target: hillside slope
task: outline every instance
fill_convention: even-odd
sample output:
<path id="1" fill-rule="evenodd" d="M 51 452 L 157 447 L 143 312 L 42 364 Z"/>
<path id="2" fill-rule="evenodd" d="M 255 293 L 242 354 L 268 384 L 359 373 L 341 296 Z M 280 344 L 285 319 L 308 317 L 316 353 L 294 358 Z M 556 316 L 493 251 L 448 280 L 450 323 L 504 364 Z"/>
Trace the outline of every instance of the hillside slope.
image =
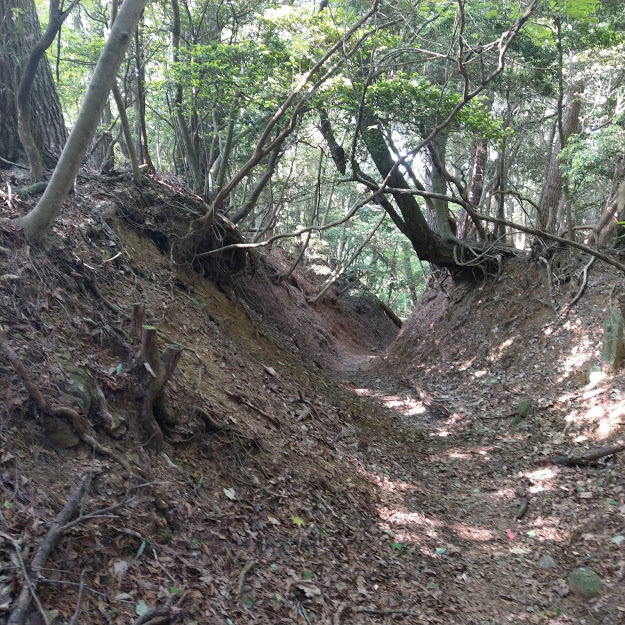
<path id="1" fill-rule="evenodd" d="M 549 297 L 568 301 L 578 288 L 570 279 L 547 289 L 542 268 L 520 258 L 510 262 L 500 280 L 468 290 L 467 285 L 434 284 L 395 342 L 396 328 L 371 299 L 339 301 L 331 293 L 314 307 L 306 301 L 319 288 L 313 275 L 298 269 L 291 280 L 275 280 L 290 264 L 279 250 L 259 256 L 250 270 L 218 286 L 164 253 L 156 208 L 183 211 L 196 200 L 156 180 L 139 196 L 124 183 L 90 179 L 69 199 L 46 252 L 26 246 L 11 232 L 2 233 L 0 261 L 0 324 L 4 337 L 0 365 L 1 429 L 0 624 L 28 613 L 31 623 L 45 622 L 36 604 L 28 601 L 28 576 L 49 622 L 130 623 L 353 623 L 620 623 L 625 613 L 620 589 L 625 568 L 621 542 L 625 504 L 619 456 L 585 469 L 548 465 L 550 456 L 615 438 L 623 419 L 622 377 L 614 376 L 597 386 L 587 386 L 584 367 L 600 344 L 603 311 L 622 289 L 622 278 L 594 266 L 585 294 L 564 319 L 556 321 Z M 139 303 L 144 306 L 146 326 L 155 329 L 161 354 L 170 343 L 183 347 L 180 361 L 164 393 L 171 421 L 160 451 L 139 418 L 145 387 L 152 375 L 141 358 L 132 323 Z M 567 572 L 580 565 L 592 567 L 605 582 L 599 600 L 581 601 L 566 584 Z M 67 407 L 90 420 L 84 433 L 70 428 Z M 12 199 L 2 206 L 4 216 L 27 210 L 29 201 Z M 51 547 L 40 571 L 24 568 L 43 547 Z M 523 421 L 513 417 L 519 400 L 529 397 L 533 408 Z M 69 515 L 55 535 L 53 520 L 65 508 Z M 32 401 L 37 389 L 48 405 L 47 412 Z M 529 508 L 516 519 L 525 500 Z"/>

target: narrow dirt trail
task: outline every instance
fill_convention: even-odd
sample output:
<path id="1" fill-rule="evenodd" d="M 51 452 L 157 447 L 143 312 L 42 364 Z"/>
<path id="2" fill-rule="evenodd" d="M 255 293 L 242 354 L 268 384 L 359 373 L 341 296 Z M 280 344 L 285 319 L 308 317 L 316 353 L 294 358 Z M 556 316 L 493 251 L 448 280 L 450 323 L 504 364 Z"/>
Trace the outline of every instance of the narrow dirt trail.
<path id="1" fill-rule="evenodd" d="M 538 558 L 549 554 L 548 545 L 538 549 L 525 521 L 516 519 L 528 484 L 523 482 L 515 456 L 521 461 L 524 446 L 520 438 L 493 439 L 491 431 L 463 422 L 462 416 L 448 412 L 445 405 L 389 377 L 379 378 L 370 367 L 371 356 L 361 355 L 343 371 L 343 385 L 373 403 L 371 414 L 359 424 L 359 436 L 366 451 L 362 457 L 362 471 L 379 485 L 378 520 L 390 536 L 391 546 L 402 558 L 394 558 L 397 605 L 389 607 L 389 616 L 414 615 L 425 609 L 423 622 L 493 625 L 505 623 L 566 623 L 558 606 L 563 587 L 558 575 L 538 566 Z"/>

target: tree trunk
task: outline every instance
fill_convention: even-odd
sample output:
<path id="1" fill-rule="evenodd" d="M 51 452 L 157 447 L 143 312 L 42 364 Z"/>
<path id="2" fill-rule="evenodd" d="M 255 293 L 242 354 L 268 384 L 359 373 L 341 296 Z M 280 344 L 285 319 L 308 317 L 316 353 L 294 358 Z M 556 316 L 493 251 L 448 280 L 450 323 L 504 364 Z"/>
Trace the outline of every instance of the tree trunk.
<path id="1" fill-rule="evenodd" d="M 446 152 L 448 132 L 443 129 L 432 141 L 429 147 L 431 157 L 431 191 L 441 195 L 446 195 L 446 180 L 444 168 Z M 454 235 L 451 228 L 448 202 L 440 198 L 434 198 L 433 200 L 437 229 L 438 232 L 444 240 L 450 240 Z"/>
<path id="2" fill-rule="evenodd" d="M 409 290 L 411 306 L 413 309 L 418 299 L 416 288 L 416 278 L 412 269 L 411 258 L 412 254 L 407 241 L 403 238 L 402 242 L 403 262 L 403 268 Z"/>
<path id="3" fill-rule="evenodd" d="M 147 0 L 124 0 L 116 20 L 112 26 L 110 34 L 98 61 L 74 126 L 50 181 L 42 197 L 36 207 L 24 217 L 16 221 L 28 239 L 34 241 L 41 240 L 60 211 L 62 204 L 70 189 L 98 125 L 100 117 L 117 72 L 126 52 Z"/>
<path id="4" fill-rule="evenodd" d="M 78 0 L 74 0 L 64 12 L 59 10 L 59 0 L 49 0 L 49 21 L 45 32 L 32 48 L 23 70 L 17 94 L 17 111 L 18 133 L 29 162 L 31 181 L 38 181 L 43 178 L 44 166 L 41 152 L 34 138 L 32 127 L 32 104 L 30 96 L 39 64 L 47 49 L 53 42 L 63 23 Z"/>
<path id="5" fill-rule="evenodd" d="M 475 142 L 473 147 L 469 175 L 469 185 L 467 191 L 467 196 L 470 203 L 474 206 L 479 206 L 481 201 L 484 188 L 484 182 L 487 160 L 487 144 L 484 139 L 480 139 Z M 462 240 L 467 240 L 473 223 L 470 219 L 469 214 L 463 209 L 458 225 L 457 237 Z M 483 233 L 479 234 L 483 238 Z"/>
<path id="6" fill-rule="evenodd" d="M 556 218 L 562 190 L 563 179 L 560 167 L 559 156 L 562 150 L 567 144 L 568 140 L 575 130 L 578 123 L 581 107 L 581 101 L 580 96 L 584 89 L 584 84 L 578 81 L 571 86 L 562 120 L 562 141 L 558 135 L 551 156 L 541 197 L 539 219 L 539 229 L 553 234 L 556 230 Z"/>
<path id="7" fill-rule="evenodd" d="M 501 149 L 499 158 L 497 162 L 497 178 L 498 182 L 496 188 L 497 218 L 501 220 L 505 220 L 505 198 L 507 174 L 506 159 L 506 141 L 504 137 L 502 141 Z M 505 234 L 505 226 L 501 223 L 496 223 L 494 233 L 495 238 L 503 237 Z"/>
<path id="8" fill-rule="evenodd" d="M 176 125 L 180 138 L 180 142 L 184 150 L 188 166 L 191 172 L 193 183 L 192 188 L 195 193 L 200 193 L 204 186 L 204 182 L 197 150 L 193 143 L 191 135 L 182 111 L 183 91 L 182 83 L 177 80 L 174 104 L 174 114 Z M 180 9 L 178 0 L 171 0 L 173 18 L 172 29 L 172 52 L 174 64 L 179 64 L 181 30 Z"/>
<path id="9" fill-rule="evenodd" d="M 271 179 L 275 171 L 281 152 L 282 144 L 278 144 L 273 150 L 269 156 L 266 170 L 256 183 L 241 209 L 232 217 L 231 221 L 235 224 L 237 224 L 247 217 L 255 207 L 262 192 Z"/>
<path id="10" fill-rule="evenodd" d="M 622 225 L 625 220 L 625 181 L 621 181 L 617 189 L 616 197 L 612 200 L 596 226 L 596 232 L 591 235 L 588 244 L 595 245 L 599 249 L 604 248 L 616 229 L 617 237 L 617 247 L 623 248 L 623 237 L 625 230 Z"/>
<path id="11" fill-rule="evenodd" d="M 410 188 L 391 155 L 382 133 L 379 128 L 378 121 L 368 108 L 364 106 L 360 129 L 367 148 L 381 177 L 387 181 L 387 187 L 396 190 L 391 192 L 399 209 L 404 223 L 402 231 L 407 236 L 420 259 L 441 266 L 455 266 L 452 246 L 429 228 L 418 203 L 414 195 L 401 192 Z"/>
<path id="12" fill-rule="evenodd" d="M 42 35 L 34 0 L 1 0 L 0 5 L 0 87 L 0 156 L 11 161 L 17 161 L 24 157 L 25 153 L 18 136 L 17 93 L 25 66 L 33 48 L 41 39 Z M 33 140 L 43 158 L 43 164 L 48 167 L 54 166 L 68 137 L 57 92 L 46 56 L 43 54 L 34 70 L 32 86 L 28 100 L 30 107 L 36 113 L 32 118 L 30 126 Z"/>
<path id="13" fill-rule="evenodd" d="M 143 44 L 138 27 L 135 33 L 135 53 L 136 69 L 137 91 L 137 97 L 136 101 L 137 107 L 139 135 L 139 151 L 141 163 L 145 165 L 148 173 L 154 175 L 155 169 L 149 153 L 146 122 L 145 107 L 145 64 L 143 58 Z"/>
<path id="14" fill-rule="evenodd" d="M 112 91 L 119 115 L 124 137 L 133 175 L 133 180 L 138 186 L 142 186 L 142 175 L 133 137 L 130 126 L 123 97 L 115 80 L 112 87 Z"/>

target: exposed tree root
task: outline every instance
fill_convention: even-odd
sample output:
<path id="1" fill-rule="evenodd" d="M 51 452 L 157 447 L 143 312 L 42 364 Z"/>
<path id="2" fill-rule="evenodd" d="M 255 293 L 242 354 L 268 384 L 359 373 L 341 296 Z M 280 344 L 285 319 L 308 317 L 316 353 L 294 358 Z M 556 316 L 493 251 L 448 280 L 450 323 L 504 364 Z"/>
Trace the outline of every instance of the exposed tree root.
<path id="1" fill-rule="evenodd" d="M 591 267 L 596 259 L 593 255 L 590 260 L 584 267 L 581 274 L 582 281 L 579 290 L 570 302 L 566 304 L 564 308 L 559 312 L 558 319 L 559 319 L 565 316 L 568 312 L 577 302 L 583 294 L 585 290 L 587 284 L 588 276 L 588 272 Z"/>
<path id="2" fill-rule="evenodd" d="M 148 441 L 158 449 L 162 447 L 164 438 L 162 429 L 176 425 L 177 421 L 168 411 L 165 400 L 164 388 L 174 372 L 184 349 L 180 345 L 170 344 L 160 356 L 157 341 L 157 329 L 151 326 L 143 325 L 144 311 L 144 304 L 136 304 L 133 309 L 132 326 L 133 338 L 136 344 L 141 344 L 141 350 L 136 359 L 135 369 L 139 378 L 140 394 L 142 401 L 140 412 L 141 423 L 148 435 Z"/>
<path id="3" fill-rule="evenodd" d="M 476 217 L 482 220 L 507 226 L 513 229 L 528 233 L 537 237 L 547 239 L 579 250 L 597 258 L 625 273 L 625 264 L 619 262 L 607 254 L 575 241 L 544 232 L 540 230 L 522 225 L 506 220 L 475 213 Z"/>
<path id="4" fill-rule="evenodd" d="M 111 458 L 121 465 L 131 476 L 141 472 L 134 470 L 121 456 L 97 441 L 91 433 L 91 427 L 87 419 L 72 408 L 65 406 L 54 406 L 45 399 L 40 389 L 33 381 L 27 369 L 9 343 L 4 333 L 0 331 L 0 351 L 9 361 L 20 376 L 25 387 L 39 409 L 43 414 L 68 421 L 79 438 L 96 451 Z"/>

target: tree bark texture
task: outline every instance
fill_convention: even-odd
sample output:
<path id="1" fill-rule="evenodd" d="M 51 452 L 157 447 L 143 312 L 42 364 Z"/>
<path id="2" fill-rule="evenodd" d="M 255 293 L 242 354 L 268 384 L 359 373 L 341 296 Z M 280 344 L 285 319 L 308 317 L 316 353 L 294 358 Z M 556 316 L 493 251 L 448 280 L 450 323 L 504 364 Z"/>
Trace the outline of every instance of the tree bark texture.
<path id="1" fill-rule="evenodd" d="M 432 192 L 444 195 L 446 194 L 446 179 L 443 167 L 445 162 L 448 133 L 444 130 L 437 135 L 432 141 L 429 147 L 430 154 L 432 155 L 431 164 L 431 188 Z M 448 201 L 438 198 L 434 198 L 433 201 L 436 220 L 437 231 L 444 239 L 448 239 L 452 238 L 452 232 L 450 222 Z"/>
<path id="2" fill-rule="evenodd" d="M 553 234 L 556 230 L 556 220 L 562 189 L 563 179 L 560 167 L 559 156 L 563 147 L 559 136 L 558 136 L 550 159 L 540 202 L 539 229 Z M 571 87 L 567 100 L 562 120 L 562 139 L 565 148 L 570 137 L 573 133 L 578 123 L 581 109 L 581 100 L 579 96 L 583 92 L 584 86 L 582 82 L 576 82 Z"/>
<path id="3" fill-rule="evenodd" d="M 1 0 L 0 5 L 0 156 L 11 161 L 19 161 L 26 155 L 18 136 L 17 96 L 21 78 L 32 49 L 42 37 L 41 29 L 35 6 L 34 0 Z M 44 53 L 40 59 L 33 77 L 32 87 L 28 101 L 31 111 L 31 128 L 33 140 L 40 150 L 45 166 L 54 167 L 67 138 L 67 133 L 60 103 L 47 58 Z"/>
<path id="4" fill-rule="evenodd" d="M 155 173 L 155 169 L 149 153 L 146 122 L 146 108 L 145 103 L 146 99 L 145 88 L 145 64 L 143 56 L 144 49 L 143 40 L 138 27 L 135 32 L 135 53 L 136 69 L 137 91 L 136 105 L 137 107 L 139 136 L 139 155 L 142 164 L 146 166 L 147 171 L 150 175 Z"/>
<path id="5" fill-rule="evenodd" d="M 140 187 L 142 183 L 142 174 L 127 113 L 124 100 L 116 81 L 113 82 L 112 91 L 118 112 L 122 128 L 133 175 L 133 181 Z"/>
<path id="6" fill-rule="evenodd" d="M 467 196 L 470 203 L 476 207 L 480 205 L 484 188 L 484 184 L 488 153 L 486 140 L 482 139 L 478 139 L 473 146 L 469 175 L 469 183 L 467 191 Z M 458 225 L 457 237 L 462 240 L 466 240 L 470 232 L 473 223 L 465 209 L 463 209 Z M 479 235 L 481 239 L 485 239 L 485 234 L 479 221 L 474 225 L 479 226 Z"/>
<path id="7" fill-rule="evenodd" d="M 49 18 L 46 30 L 32 48 L 23 69 L 17 93 L 17 116 L 19 137 L 28 159 L 30 167 L 31 181 L 39 181 L 43 178 L 44 166 L 42 156 L 32 131 L 33 109 L 30 97 L 38 67 L 48 48 L 52 43 L 69 13 L 78 0 L 74 0 L 64 12 L 59 9 L 59 0 L 49 0 Z"/>

